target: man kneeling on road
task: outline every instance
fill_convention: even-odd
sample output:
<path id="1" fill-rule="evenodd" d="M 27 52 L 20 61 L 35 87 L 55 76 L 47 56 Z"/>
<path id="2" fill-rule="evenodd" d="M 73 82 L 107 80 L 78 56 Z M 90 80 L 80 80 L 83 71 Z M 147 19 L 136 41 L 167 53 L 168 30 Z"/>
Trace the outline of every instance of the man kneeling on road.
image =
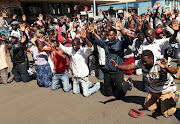
<path id="1" fill-rule="evenodd" d="M 159 99 L 161 107 L 161 111 L 163 115 L 163 116 L 168 117 L 172 115 L 176 112 L 176 108 L 175 107 L 179 100 L 179 92 L 177 92 L 176 89 L 178 88 L 173 80 L 173 77 L 170 75 L 176 73 L 176 69 L 169 64 L 164 58 L 157 60 L 155 58 L 151 50 L 144 50 L 141 56 L 141 60 L 137 63 L 127 65 L 123 65 L 119 66 L 117 64 L 114 60 L 111 60 L 111 62 L 115 68 L 122 70 L 130 70 L 138 68 L 141 68 L 147 79 L 147 81 L 149 85 L 149 92 L 145 100 L 144 107 L 145 108 L 149 110 L 155 110 L 157 107 L 156 101 Z M 176 95 L 175 92 L 175 90 L 176 91 Z"/>

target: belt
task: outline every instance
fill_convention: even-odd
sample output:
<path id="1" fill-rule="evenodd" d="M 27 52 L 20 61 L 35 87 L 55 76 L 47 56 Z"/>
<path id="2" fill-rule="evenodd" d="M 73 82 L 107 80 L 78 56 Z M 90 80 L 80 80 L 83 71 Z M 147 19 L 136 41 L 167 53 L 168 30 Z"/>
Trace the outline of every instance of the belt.
<path id="1" fill-rule="evenodd" d="M 15 66 L 20 66 L 28 62 L 25 62 L 27 61 L 23 62 Z"/>

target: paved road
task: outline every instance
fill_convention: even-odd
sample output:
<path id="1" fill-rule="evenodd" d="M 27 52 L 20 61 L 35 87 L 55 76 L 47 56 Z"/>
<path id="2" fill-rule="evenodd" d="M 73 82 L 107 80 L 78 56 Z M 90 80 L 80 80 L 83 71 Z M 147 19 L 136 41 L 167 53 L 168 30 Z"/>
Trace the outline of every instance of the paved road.
<path id="1" fill-rule="evenodd" d="M 102 96 L 100 92 L 98 92 L 87 98 L 84 97 L 80 94 L 76 95 L 72 94 L 72 91 L 65 93 L 60 89 L 56 91 L 52 91 L 48 88 L 39 88 L 36 83 L 36 80 L 30 82 L 25 84 L 21 82 L 19 83 L 13 82 L 7 85 L 0 85 L 0 92 L 1 96 L 0 101 L 0 124 L 66 124 L 127 124 L 174 124 L 180 124 L 180 105 L 177 106 L 178 110 L 175 115 L 169 118 L 165 118 L 161 116 L 152 117 L 152 112 L 145 110 L 143 116 L 139 118 L 133 118 L 128 115 L 129 110 L 133 108 L 141 108 L 147 93 L 143 92 L 142 89 L 141 76 L 132 75 L 131 77 L 133 78 L 135 87 L 132 90 L 128 92 L 124 101 L 118 100 L 114 100 L 114 97 L 106 97 Z M 94 77 L 90 77 L 91 82 L 95 82 L 98 80 Z M 9 71 L 12 66 L 8 55 Z M 180 90 L 180 81 L 175 80 L 178 86 L 178 90 Z"/>

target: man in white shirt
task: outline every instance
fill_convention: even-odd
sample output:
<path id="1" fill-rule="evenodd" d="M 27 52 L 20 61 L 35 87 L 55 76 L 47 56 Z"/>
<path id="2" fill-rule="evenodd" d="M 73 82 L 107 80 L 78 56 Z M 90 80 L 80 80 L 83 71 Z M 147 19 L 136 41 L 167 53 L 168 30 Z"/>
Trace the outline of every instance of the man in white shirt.
<path id="1" fill-rule="evenodd" d="M 175 68 L 173 67 L 163 58 L 159 60 L 157 60 L 153 54 L 153 52 L 149 50 L 144 50 L 141 56 L 141 60 L 137 63 L 127 65 L 123 65 L 119 66 L 117 64 L 114 60 L 111 60 L 111 62 L 115 68 L 122 70 L 130 70 L 138 68 L 140 68 L 142 69 L 147 81 L 149 85 L 149 92 L 145 100 L 144 104 L 144 108 L 148 109 L 149 110 L 155 110 L 157 107 L 157 100 L 160 100 L 161 106 L 161 111 L 163 115 L 163 116 L 168 117 L 172 115 L 176 112 L 176 108 L 175 107 L 178 101 L 176 100 L 180 98 L 177 95 L 176 97 L 174 92 L 176 91 L 177 87 L 171 75 L 177 72 Z"/>
<path id="2" fill-rule="evenodd" d="M 87 63 L 88 63 L 88 56 L 92 53 L 93 49 L 93 48 L 91 44 L 88 40 L 89 39 L 83 38 L 86 40 L 87 46 L 85 47 L 81 47 L 80 44 L 80 39 L 76 38 L 72 41 L 72 47 L 66 47 L 61 44 L 60 44 L 59 48 L 66 53 L 66 54 L 71 55 L 72 59 L 72 68 L 74 77 L 73 86 L 73 93 L 76 94 L 80 93 L 80 83 L 83 89 L 83 94 L 86 98 L 87 97 L 96 92 L 100 89 L 100 84 L 99 82 L 97 83 L 91 88 L 92 84 L 88 79 L 89 71 Z"/>

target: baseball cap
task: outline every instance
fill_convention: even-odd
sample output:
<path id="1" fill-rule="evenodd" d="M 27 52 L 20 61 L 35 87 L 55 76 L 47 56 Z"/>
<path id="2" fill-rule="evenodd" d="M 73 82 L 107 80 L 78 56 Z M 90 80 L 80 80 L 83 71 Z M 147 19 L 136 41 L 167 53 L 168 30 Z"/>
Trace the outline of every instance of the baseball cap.
<path id="1" fill-rule="evenodd" d="M 118 10 L 118 14 L 123 13 L 123 10 Z"/>
<path id="2" fill-rule="evenodd" d="M 18 33 L 14 32 L 12 32 L 10 36 L 10 37 L 14 37 L 20 39 L 20 35 L 19 37 Z"/>
<path id="3" fill-rule="evenodd" d="M 19 22 L 18 21 L 14 21 L 10 24 L 13 25 L 19 25 Z"/>
<path id="4" fill-rule="evenodd" d="M 163 32 L 161 28 L 157 28 L 155 31 L 156 34 L 164 33 Z"/>

